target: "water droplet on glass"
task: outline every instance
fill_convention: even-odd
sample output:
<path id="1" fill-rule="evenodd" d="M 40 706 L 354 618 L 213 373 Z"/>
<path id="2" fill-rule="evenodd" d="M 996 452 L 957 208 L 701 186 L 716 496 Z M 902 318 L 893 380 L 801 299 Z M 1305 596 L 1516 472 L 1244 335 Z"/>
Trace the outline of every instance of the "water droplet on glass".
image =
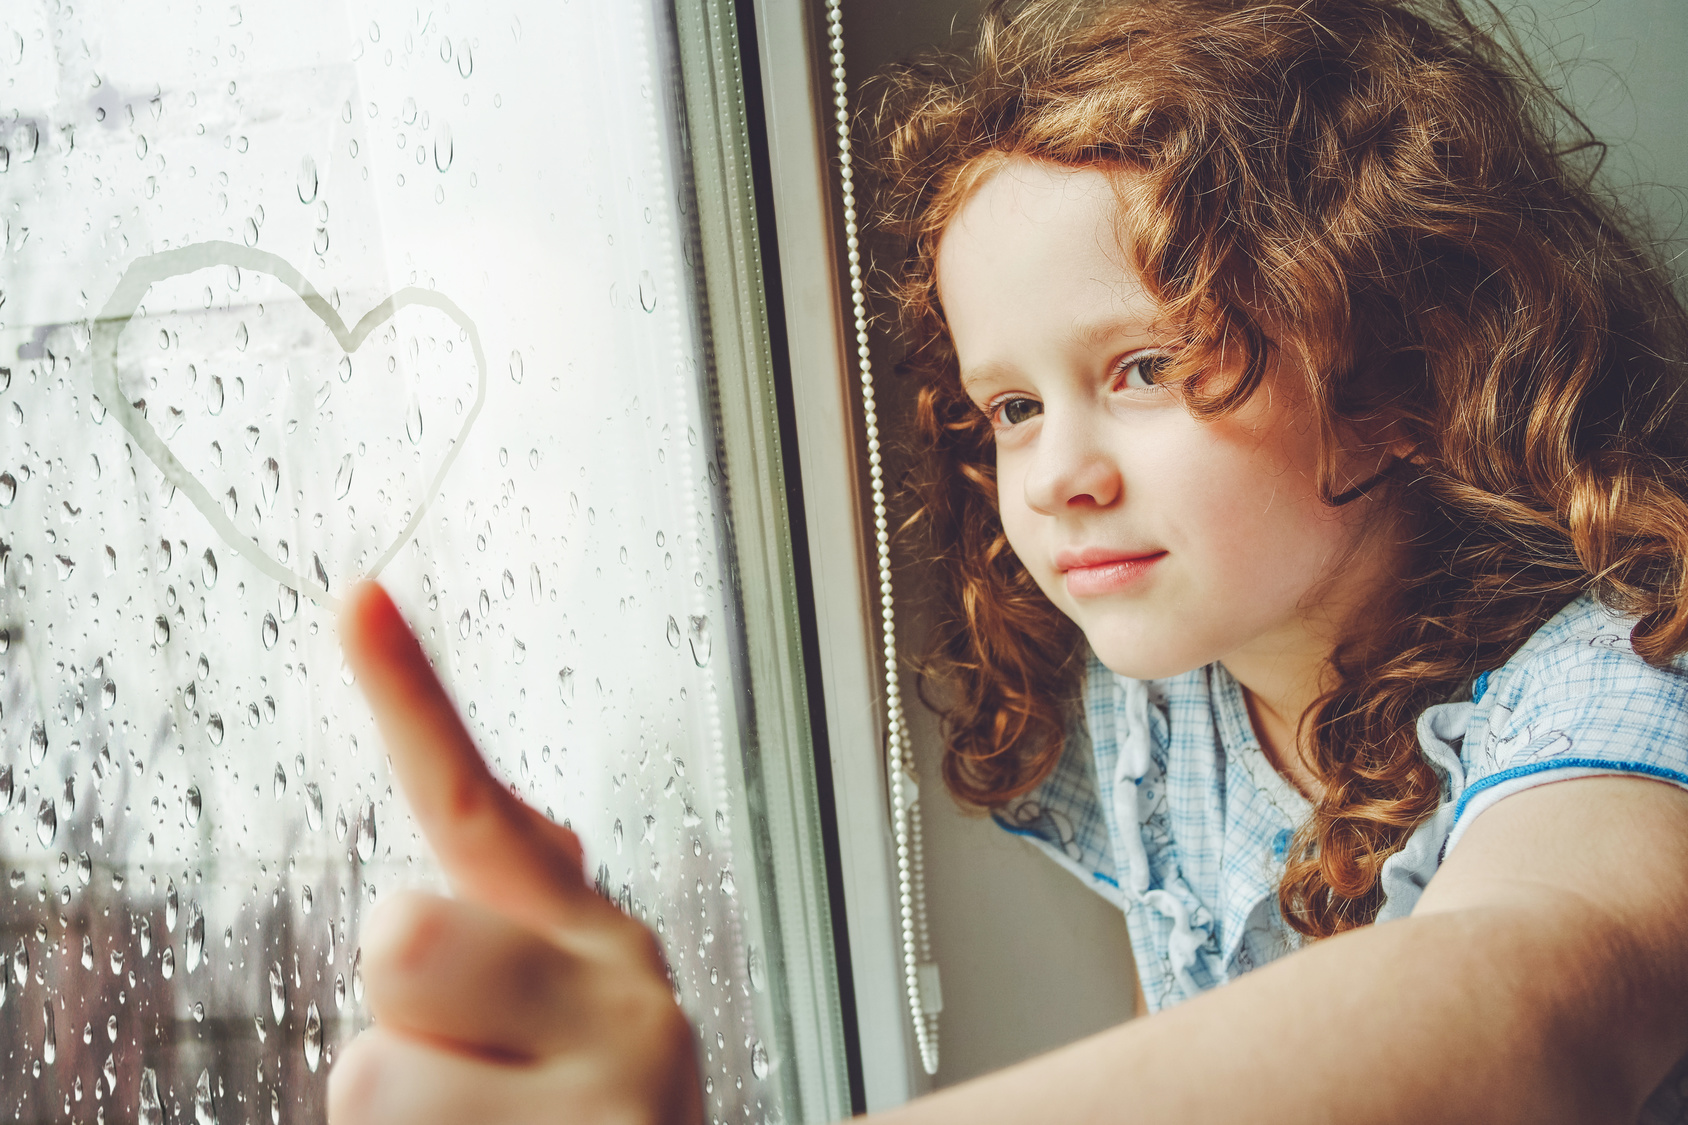
<path id="1" fill-rule="evenodd" d="M 460 638 L 465 639 L 468 637 L 472 626 L 472 621 L 470 611 L 465 609 L 460 616 L 458 623 L 458 629 Z"/>
<path id="2" fill-rule="evenodd" d="M 75 561 L 64 555 L 56 555 L 55 559 L 58 570 L 58 576 L 61 581 L 69 579 L 75 570 Z"/>
<path id="3" fill-rule="evenodd" d="M 645 312 L 649 313 L 653 312 L 656 304 L 657 296 L 654 280 L 649 271 L 641 271 L 638 280 L 638 292 L 641 306 Z"/>
<path id="4" fill-rule="evenodd" d="M 694 615 L 689 617 L 688 639 L 695 664 L 699 667 L 706 667 L 712 652 L 712 641 L 709 622 L 707 616 Z"/>
<path id="5" fill-rule="evenodd" d="M 751 1068 L 754 1075 L 759 1079 L 764 1079 L 768 1076 L 770 1069 L 770 1061 L 765 1047 L 759 1039 L 753 1043 L 751 1057 Z"/>
<path id="6" fill-rule="evenodd" d="M 244 351 L 249 343 L 249 333 L 246 325 L 243 321 L 238 324 L 235 336 L 235 343 L 238 351 Z"/>
<path id="7" fill-rule="evenodd" d="M 138 930 L 140 951 L 142 958 L 149 957 L 152 949 L 152 934 L 150 920 L 144 916 L 140 919 Z M 108 1026 L 108 1030 L 115 1028 L 114 1022 Z M 115 1015 L 111 1018 L 115 1022 Z"/>
<path id="8" fill-rule="evenodd" d="M 456 61 L 458 71 L 461 77 L 468 78 L 472 72 L 472 60 L 471 45 L 467 39 L 459 39 L 456 45 Z"/>
<path id="9" fill-rule="evenodd" d="M 188 920 L 185 929 L 184 944 L 185 969 L 189 974 L 193 973 L 201 962 L 204 943 L 204 917 L 198 903 L 190 904 Z"/>
<path id="10" fill-rule="evenodd" d="M 502 588 L 503 596 L 507 599 L 511 598 L 515 592 L 516 584 L 511 570 L 505 569 L 502 574 Z"/>
<path id="11" fill-rule="evenodd" d="M 230 487 L 225 495 L 223 503 L 223 510 L 228 519 L 232 520 L 238 515 L 239 505 L 236 489 Z"/>
<path id="12" fill-rule="evenodd" d="M 279 620 L 283 622 L 290 621 L 297 612 L 299 604 L 299 596 L 296 590 L 290 587 L 281 587 L 278 597 Z"/>
<path id="13" fill-rule="evenodd" d="M 214 416 L 220 414 L 225 404 L 226 399 L 222 377 L 213 375 L 210 380 L 207 387 L 207 411 Z"/>
<path id="14" fill-rule="evenodd" d="M 244 237 L 246 245 L 250 247 L 254 246 L 258 243 L 259 233 L 257 224 L 254 217 L 247 217 L 244 223 Z"/>
<path id="15" fill-rule="evenodd" d="M 198 824 L 202 811 L 202 796 L 197 786 L 191 786 L 187 789 L 184 801 L 185 814 L 187 822 L 190 826 Z"/>
<path id="16" fill-rule="evenodd" d="M 58 821 L 56 806 L 51 799 L 43 799 L 40 805 L 37 817 L 37 836 L 43 846 L 50 846 L 56 836 Z"/>
<path id="17" fill-rule="evenodd" d="M 43 1005 L 44 1037 L 42 1047 L 42 1059 L 47 1065 L 52 1065 L 56 1059 L 56 1037 L 55 1016 L 52 1004 L 50 1000 Z"/>
<path id="18" fill-rule="evenodd" d="M 666 623 L 666 638 L 670 646 L 677 649 L 681 641 L 681 630 L 674 616 L 668 615 Z"/>
<path id="19" fill-rule="evenodd" d="M 297 194 L 301 203 L 308 204 L 314 201 L 317 195 L 319 183 L 317 166 L 314 160 L 309 156 L 305 156 L 301 161 L 297 179 Z"/>
<path id="20" fill-rule="evenodd" d="M 336 499 L 343 499 L 348 493 L 352 484 L 353 472 L 353 461 L 352 454 L 348 453 L 343 456 L 335 477 L 334 488 Z"/>
<path id="21" fill-rule="evenodd" d="M 82 886 L 87 886 L 91 883 L 92 867 L 91 858 L 85 850 L 78 854 L 76 861 L 76 870 L 78 881 Z"/>
<path id="22" fill-rule="evenodd" d="M 362 1002 L 364 991 L 363 978 L 361 972 L 361 948 L 354 952 L 352 963 L 352 994 L 355 1002 Z"/>
<path id="23" fill-rule="evenodd" d="M 260 488 L 261 498 L 266 509 L 272 509 L 279 487 L 279 464 L 275 458 L 267 458 L 260 469 Z"/>
<path id="24" fill-rule="evenodd" d="M 207 733 L 209 740 L 213 746 L 220 746 L 224 739 L 225 729 L 223 720 L 219 713 L 213 713 L 209 718 L 207 724 Z"/>
<path id="25" fill-rule="evenodd" d="M 340 840 L 344 840 L 349 829 L 349 823 L 343 808 L 338 808 L 334 826 L 336 838 Z"/>
<path id="26" fill-rule="evenodd" d="M 720 874 L 718 883 L 719 889 L 723 894 L 731 896 L 736 894 L 736 887 L 734 878 L 730 869 L 723 869 Z"/>
<path id="27" fill-rule="evenodd" d="M 753 989 L 758 992 L 764 991 L 767 983 L 765 959 L 762 953 L 754 944 L 750 944 L 747 949 L 747 975 Z"/>
<path id="28" fill-rule="evenodd" d="M 15 498 L 17 487 L 16 479 L 11 472 L 0 472 L 0 507 L 9 507 Z"/>
<path id="29" fill-rule="evenodd" d="M 523 358 L 519 350 L 514 350 L 510 353 L 509 364 L 509 373 L 512 381 L 518 384 L 522 382 L 524 375 L 524 363 Z"/>
<path id="30" fill-rule="evenodd" d="M 286 1008 L 285 985 L 281 963 L 279 961 L 272 963 L 269 972 L 269 996 L 273 1017 L 279 1026 L 284 1016 Z"/>
<path id="31" fill-rule="evenodd" d="M 451 166 L 454 155 L 454 143 L 449 127 L 442 121 L 436 128 L 432 146 L 433 157 L 436 168 L 439 172 L 446 172 Z M 459 66 L 463 66 L 463 60 L 467 58 L 465 54 L 459 57 Z"/>
<path id="32" fill-rule="evenodd" d="M 205 587 L 209 589 L 215 586 L 219 573 L 218 563 L 212 550 L 208 548 L 202 556 L 202 577 Z"/>
<path id="33" fill-rule="evenodd" d="M 273 648 L 279 636 L 279 629 L 276 619 L 272 614 L 266 613 L 263 619 L 261 627 L 261 634 L 263 646 L 266 650 Z"/>
<path id="34" fill-rule="evenodd" d="M 168 946 L 163 949 L 161 957 L 161 972 L 164 980 L 171 980 L 174 974 L 175 960 L 174 948 Z"/>
<path id="35" fill-rule="evenodd" d="M 11 805 L 14 789 L 13 766 L 4 764 L 0 769 L 0 813 L 7 811 Z"/>
<path id="36" fill-rule="evenodd" d="M 480 616 L 484 618 L 488 615 L 490 608 L 490 599 L 487 591 L 483 588 L 479 594 L 477 603 Z"/>
<path id="37" fill-rule="evenodd" d="M 154 638 L 156 644 L 163 645 L 169 641 L 170 629 L 167 619 L 161 615 L 155 618 L 154 629 Z"/>
<path id="38" fill-rule="evenodd" d="M 173 883 L 173 879 L 168 879 L 165 900 L 165 922 L 167 931 L 173 933 L 177 922 L 179 911 L 179 900 L 178 893 Z"/>
<path id="39" fill-rule="evenodd" d="M 316 1002 L 312 1001 L 309 1006 L 304 1027 L 303 1046 L 304 1055 L 308 1069 L 313 1073 L 317 1072 L 322 1052 L 322 1022 Z"/>
<path id="40" fill-rule="evenodd" d="M 407 437 L 413 445 L 419 445 L 423 432 L 423 421 L 419 404 L 412 404 L 406 414 L 406 433 Z"/>
<path id="41" fill-rule="evenodd" d="M 536 604 L 541 601 L 542 593 L 542 578 L 540 568 L 536 563 L 530 567 L 530 596 Z"/>
<path id="42" fill-rule="evenodd" d="M 109 709 L 115 704 L 116 698 L 116 689 L 115 684 L 112 680 L 107 680 L 102 684 L 101 693 L 101 701 L 103 709 Z"/>
<path id="43" fill-rule="evenodd" d="M 363 811 L 359 818 L 355 851 L 360 861 L 367 864 L 373 856 L 376 848 L 377 838 L 375 811 L 373 801 L 366 800 Z"/>
<path id="44" fill-rule="evenodd" d="M 351 357 L 348 355 L 342 355 L 338 363 L 338 367 L 339 377 L 342 382 L 347 382 L 351 379 L 353 369 Z"/>
<path id="45" fill-rule="evenodd" d="M 194 1103 L 195 1125 L 219 1125 L 208 1070 L 203 1068 L 195 1086 Z"/>
<path id="46" fill-rule="evenodd" d="M 329 580 L 322 562 L 317 554 L 313 551 L 313 577 L 318 585 L 327 593 L 329 587 Z"/>
<path id="47" fill-rule="evenodd" d="M 306 813 L 308 827 L 314 831 L 320 829 L 324 820 L 323 809 L 323 799 L 319 786 L 313 782 L 306 785 L 307 806 Z"/>
<path id="48" fill-rule="evenodd" d="M 330 237 L 326 227 L 317 227 L 313 239 L 313 251 L 320 256 L 325 255 L 330 245 Z"/>
<path id="49" fill-rule="evenodd" d="M 273 796 L 278 800 L 284 796 L 288 785 L 286 773 L 282 765 L 278 761 L 273 776 Z"/>
<path id="50" fill-rule="evenodd" d="M 45 758 L 48 746 L 47 736 L 44 723 L 38 722 L 32 725 L 30 740 L 30 761 L 32 766 L 38 766 Z"/>
<path id="51" fill-rule="evenodd" d="M 142 1071 L 140 1084 L 137 1125 L 163 1125 L 163 1111 L 159 1100 L 155 1070 L 146 1066 Z"/>
<path id="52" fill-rule="evenodd" d="M 566 705 L 572 706 L 575 698 L 574 671 L 571 667 L 565 667 L 559 671 L 558 675 L 561 700 Z"/>

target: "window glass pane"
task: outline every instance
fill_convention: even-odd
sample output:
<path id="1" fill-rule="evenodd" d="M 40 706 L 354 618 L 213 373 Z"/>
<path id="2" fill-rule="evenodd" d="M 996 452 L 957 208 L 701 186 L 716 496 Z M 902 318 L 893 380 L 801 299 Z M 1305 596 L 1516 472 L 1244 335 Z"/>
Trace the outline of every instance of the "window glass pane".
<path id="1" fill-rule="evenodd" d="M 19 1120 L 318 1120 L 335 1052 L 367 1022 L 359 972 L 359 920 L 397 886 L 441 886 L 337 647 L 332 608 L 354 578 L 376 572 L 405 608 L 494 766 L 526 799 L 581 831 L 598 884 L 663 937 L 677 990 L 698 1029 L 712 1116 L 778 1120 L 793 1110 L 767 897 L 745 757 L 755 737 L 715 396 L 670 14 L 643 4 L 135 4 L 93 2 L 6 4 L 0 25 L 0 520 L 0 969 L 0 1111 Z"/>

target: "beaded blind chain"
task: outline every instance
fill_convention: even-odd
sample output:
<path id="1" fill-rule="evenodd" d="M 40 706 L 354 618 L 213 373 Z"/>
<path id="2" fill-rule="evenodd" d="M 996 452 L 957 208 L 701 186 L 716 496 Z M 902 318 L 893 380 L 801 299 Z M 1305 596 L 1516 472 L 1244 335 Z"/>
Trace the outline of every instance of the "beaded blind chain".
<path id="1" fill-rule="evenodd" d="M 924 1072 L 935 1075 L 938 1067 L 938 1016 L 943 1008 L 937 966 L 932 958 L 926 910 L 921 823 L 916 773 L 899 687 L 888 527 L 857 220 L 841 17 L 841 0 L 827 0 L 828 33 L 854 329 L 869 459 L 883 638 L 883 662 L 887 716 L 887 768 L 896 851 L 904 981 Z"/>

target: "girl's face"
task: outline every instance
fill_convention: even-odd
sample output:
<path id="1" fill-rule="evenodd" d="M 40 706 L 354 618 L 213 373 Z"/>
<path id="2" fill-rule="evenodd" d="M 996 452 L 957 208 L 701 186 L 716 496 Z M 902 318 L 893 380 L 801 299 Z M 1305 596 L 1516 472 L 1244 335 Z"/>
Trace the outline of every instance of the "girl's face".
<path id="1" fill-rule="evenodd" d="M 1000 515 L 1010 544 L 1045 594 L 1080 626 L 1099 658 L 1115 672 L 1138 678 L 1166 677 L 1222 659 L 1236 676 L 1327 652 L 1351 614 L 1365 606 L 1390 560 L 1360 546 L 1369 499 L 1331 509 L 1316 494 L 1317 433 L 1296 380 L 1273 369 L 1245 407 L 1212 423 L 1196 420 L 1173 388 L 1156 384 L 1157 361 L 1173 338 L 1156 327 L 1157 307 L 1122 249 L 1114 173 L 1014 158 L 984 180 L 943 234 L 937 256 L 938 291 L 968 395 L 993 420 Z M 1379 467 L 1377 456 L 1345 465 L 1336 492 L 1372 475 Z"/>

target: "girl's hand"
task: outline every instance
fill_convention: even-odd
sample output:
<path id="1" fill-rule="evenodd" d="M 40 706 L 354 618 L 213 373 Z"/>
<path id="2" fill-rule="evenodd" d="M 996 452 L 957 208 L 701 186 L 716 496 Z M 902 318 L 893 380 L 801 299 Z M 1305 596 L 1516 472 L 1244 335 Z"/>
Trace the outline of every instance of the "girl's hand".
<path id="1" fill-rule="evenodd" d="M 381 903 L 363 934 L 363 973 L 375 1023 L 340 1054 L 329 1081 L 329 1120 L 338 1125 L 568 1121 L 696 1125 L 704 1120 L 691 1028 L 677 1007 L 659 946 L 649 931 L 597 894 L 584 878 L 578 838 L 517 799 L 488 770 L 397 608 L 379 586 L 364 582 L 350 593 L 340 619 L 343 647 L 377 718 L 403 791 L 458 897 L 403 893 Z"/>

